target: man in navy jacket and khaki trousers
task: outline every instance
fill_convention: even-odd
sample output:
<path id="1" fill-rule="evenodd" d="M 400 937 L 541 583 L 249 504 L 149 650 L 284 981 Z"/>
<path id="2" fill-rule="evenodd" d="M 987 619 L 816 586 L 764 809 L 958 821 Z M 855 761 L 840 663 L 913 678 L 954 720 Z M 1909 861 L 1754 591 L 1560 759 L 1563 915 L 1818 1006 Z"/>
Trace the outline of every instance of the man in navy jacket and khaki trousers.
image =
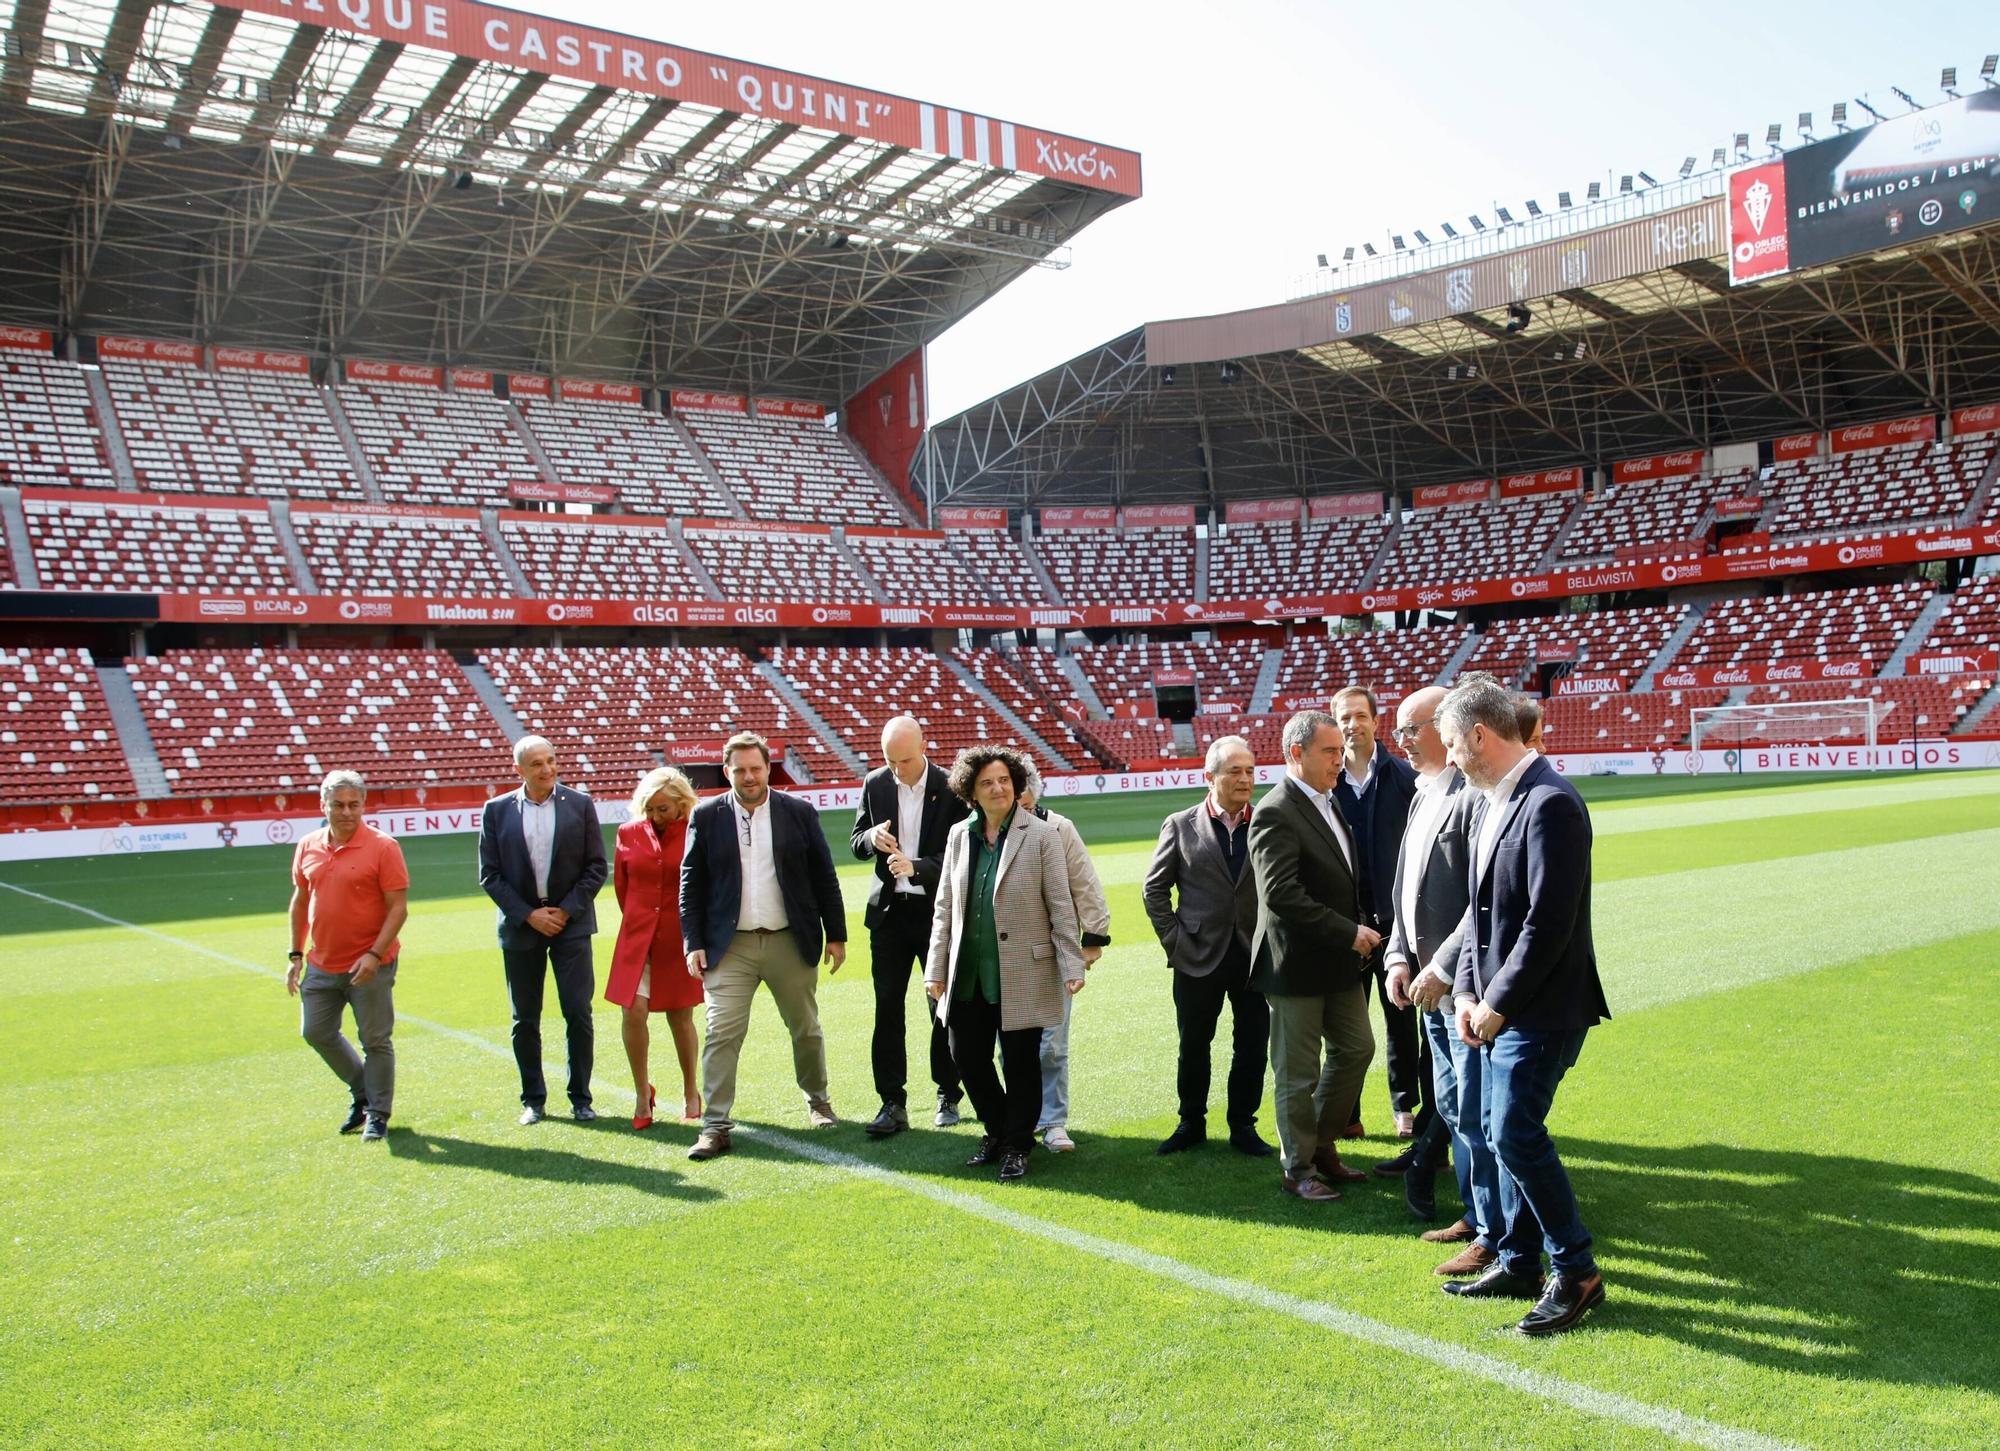
<path id="1" fill-rule="evenodd" d="M 1513 696 L 1487 678 L 1456 686 L 1440 708 L 1438 722 L 1444 745 L 1472 787 L 1485 793 L 1471 828 L 1469 894 L 1454 988 L 1455 1028 L 1461 1040 L 1486 1056 L 1479 1086 L 1478 1125 L 1501 1165 L 1499 1261 L 1477 1280 L 1447 1284 L 1445 1291 L 1462 1296 L 1538 1299 L 1517 1328 L 1526 1335 L 1547 1335 L 1571 1329 L 1605 1294 L 1570 1181 L 1545 1127 L 1556 1089 L 1580 1054 L 1588 1028 L 1610 1016 L 1595 964 L 1590 909 L 1592 831 L 1587 809 L 1574 787 L 1544 758 L 1523 745 Z M 1544 1248 L 1554 1271 L 1544 1288 L 1540 1269 Z"/>

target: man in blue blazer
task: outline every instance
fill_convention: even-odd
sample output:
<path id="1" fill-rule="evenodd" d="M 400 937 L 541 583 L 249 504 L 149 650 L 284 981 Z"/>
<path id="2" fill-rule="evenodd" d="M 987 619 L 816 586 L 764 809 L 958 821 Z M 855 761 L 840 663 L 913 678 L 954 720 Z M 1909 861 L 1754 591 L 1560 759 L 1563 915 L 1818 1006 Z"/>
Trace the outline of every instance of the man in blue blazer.
<path id="1" fill-rule="evenodd" d="M 1439 710 L 1438 724 L 1445 746 L 1471 787 L 1485 793 L 1473 822 L 1466 910 L 1454 989 L 1456 1033 L 1486 1057 L 1479 1083 L 1479 1130 L 1501 1164 L 1499 1260 L 1480 1279 L 1444 1285 L 1448 1293 L 1472 1297 L 1538 1298 L 1517 1329 L 1527 1335 L 1547 1335 L 1570 1329 L 1605 1298 L 1603 1286 L 1566 1172 L 1545 1127 L 1558 1085 L 1579 1056 L 1588 1028 L 1610 1016 L 1595 963 L 1590 912 L 1592 830 L 1587 809 L 1574 787 L 1521 740 L 1516 702 L 1497 682 L 1481 677 L 1456 686 Z M 1544 1288 L 1540 1266 L 1545 1247 L 1554 1271 Z"/>
<path id="2" fill-rule="evenodd" d="M 693 813 L 680 884 L 681 927 L 689 969 L 702 974 L 708 1019 L 702 1059 L 704 1110 L 703 1128 L 688 1157 L 702 1161 L 730 1151 L 738 1058 L 758 985 L 768 986 L 792 1039 L 796 1078 L 815 1129 L 837 1122 L 828 1095 L 826 1056 L 816 1008 L 817 969 L 822 960 L 837 972 L 845 958 L 846 915 L 830 849 L 814 807 L 797 797 L 769 790 L 769 749 L 763 738 L 745 731 L 724 744 L 724 765 L 732 790 L 701 804 Z"/>
<path id="3" fill-rule="evenodd" d="M 558 783 L 555 751 L 547 739 L 530 734 L 514 744 L 514 757 L 523 785 L 485 803 L 478 841 L 480 885 L 496 904 L 498 933 L 512 1009 L 512 1045 L 521 1079 L 521 1125 L 532 1125 L 544 1118 L 547 1092 L 542 1063 L 541 1012 L 547 972 L 553 970 L 567 1037 L 568 1095 L 578 1121 L 595 1119 L 591 1090 L 594 1045 L 592 1010 L 594 983 L 591 938 L 595 931 L 594 898 L 609 874 L 602 832 L 591 797 Z"/>

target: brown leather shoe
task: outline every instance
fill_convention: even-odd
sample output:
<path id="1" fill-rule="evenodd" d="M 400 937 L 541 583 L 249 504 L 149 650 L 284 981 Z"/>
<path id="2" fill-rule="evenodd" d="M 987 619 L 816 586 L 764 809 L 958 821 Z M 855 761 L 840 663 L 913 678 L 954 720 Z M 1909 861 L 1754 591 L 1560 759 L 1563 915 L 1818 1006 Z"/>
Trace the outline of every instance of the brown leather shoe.
<path id="1" fill-rule="evenodd" d="M 809 1118 L 812 1129 L 821 1129 L 836 1126 L 839 1122 L 830 1101 L 822 1099 L 809 1102 Z"/>
<path id="2" fill-rule="evenodd" d="M 731 1152 L 732 1147 L 730 1134 L 723 1130 L 703 1130 L 688 1153 L 688 1158 L 697 1161 L 705 1161 Z"/>
<path id="3" fill-rule="evenodd" d="M 1498 1254 L 1494 1251 L 1475 1243 L 1470 1245 L 1458 1255 L 1440 1265 L 1434 1270 L 1434 1274 L 1445 1277 L 1477 1276 L 1498 1263 Z"/>
<path id="4" fill-rule="evenodd" d="M 1344 1139 L 1357 1139 L 1365 1137 L 1365 1128 L 1359 1121 L 1348 1124 L 1341 1132 L 1340 1137 Z"/>
<path id="5" fill-rule="evenodd" d="M 1324 1148 L 1314 1155 L 1313 1167 L 1320 1177 L 1330 1184 L 1363 1182 L 1368 1178 L 1366 1172 L 1345 1166 L 1336 1151 L 1331 1148 Z"/>
<path id="6" fill-rule="evenodd" d="M 1473 1239 L 1476 1232 L 1467 1219 L 1461 1217 L 1457 1222 L 1448 1227 L 1423 1232 L 1420 1238 L 1427 1242 L 1443 1244 L 1465 1242 Z"/>
<path id="7" fill-rule="evenodd" d="M 1341 1199 L 1340 1192 L 1310 1174 L 1297 1178 L 1287 1174 L 1282 1177 L 1282 1186 L 1285 1192 L 1312 1202 L 1326 1202 Z"/>

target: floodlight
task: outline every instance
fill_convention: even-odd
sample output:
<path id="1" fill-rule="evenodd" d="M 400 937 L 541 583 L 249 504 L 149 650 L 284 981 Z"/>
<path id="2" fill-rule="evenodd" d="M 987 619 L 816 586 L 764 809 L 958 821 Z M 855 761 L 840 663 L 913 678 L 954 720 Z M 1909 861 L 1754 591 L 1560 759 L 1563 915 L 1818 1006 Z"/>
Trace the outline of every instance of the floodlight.
<path id="1" fill-rule="evenodd" d="M 1399 234 L 1392 234 L 1391 239 L 1394 251 L 1406 250 L 1406 243 L 1404 237 Z"/>
<path id="2" fill-rule="evenodd" d="M 1629 174 L 1625 174 L 1620 177 L 1619 191 L 1621 195 L 1630 194 L 1633 190 L 1633 184 L 1634 178 Z"/>
<path id="3" fill-rule="evenodd" d="M 1910 94 L 1898 86 L 1890 86 L 1891 91 L 1912 110 L 1921 109 Z"/>
<path id="4" fill-rule="evenodd" d="M 1234 384 L 1240 379 L 1240 369 L 1235 363 L 1226 361 L 1220 364 L 1218 370 L 1219 380 L 1224 384 Z"/>
<path id="5" fill-rule="evenodd" d="M 1767 127 L 1764 140 L 1764 144 L 1769 147 L 1775 147 L 1779 144 L 1782 130 L 1781 123 L 1770 123 Z"/>
<path id="6" fill-rule="evenodd" d="M 1885 119 L 1880 112 L 1873 107 L 1865 98 L 1856 97 L 1853 103 L 1869 114 L 1877 123 Z"/>
<path id="7" fill-rule="evenodd" d="M 1684 159 L 1679 172 L 1680 178 L 1685 179 L 1691 175 L 1697 163 L 1697 157 L 1690 155 Z"/>
<path id="8" fill-rule="evenodd" d="M 1348 246 L 1343 249 L 1343 253 L 1342 257 L 1343 263 L 1351 263 L 1355 257 L 1355 248 L 1352 246 Z"/>
<path id="9" fill-rule="evenodd" d="M 1369 258 L 1376 258 L 1379 254 L 1377 248 L 1371 243 L 1363 243 L 1364 249 Z"/>
<path id="10" fill-rule="evenodd" d="M 1648 186 L 1655 186 L 1659 185 L 1658 181 L 1647 172 L 1642 169 L 1638 174 L 1639 180 L 1644 184 Z"/>
<path id="11" fill-rule="evenodd" d="M 1739 157 L 1746 156 L 1749 148 L 1749 133 L 1735 133 L 1733 139 L 1734 148 Z"/>
<path id="12" fill-rule="evenodd" d="M 1456 239 L 1459 234 L 1451 223 L 1447 222 L 1441 224 L 1445 236 L 1449 239 Z"/>
<path id="13" fill-rule="evenodd" d="M 1504 207 L 1496 207 L 1496 214 L 1501 225 L 1505 226 L 1513 224 L 1513 219 L 1509 210 Z"/>
<path id="14" fill-rule="evenodd" d="M 1569 209 L 1572 205 L 1572 197 L 1570 192 L 1566 191 L 1559 191 L 1558 196 L 1558 203 L 1559 209 Z"/>
<path id="15" fill-rule="evenodd" d="M 1953 66 L 1947 66 L 1942 69 L 1939 83 L 1940 89 L 1953 98 L 1958 98 L 1957 85 L 1957 68 Z"/>
<path id="16" fill-rule="evenodd" d="M 1174 365 L 1167 365 L 1161 369 L 1160 378 L 1162 386 L 1173 386 L 1177 380 L 1177 371 Z"/>
<path id="17" fill-rule="evenodd" d="M 1996 70 L 2000 70 L 2000 54 L 1989 54 L 1983 58 L 1979 73 L 1982 82 L 1989 86 L 1996 86 Z"/>
<path id="18" fill-rule="evenodd" d="M 1417 229 L 1414 233 L 1415 238 L 1419 246 L 1429 246 L 1429 238 L 1421 229 Z"/>
<path id="19" fill-rule="evenodd" d="M 1601 199 L 1602 193 L 1602 184 L 1597 181 L 1593 181 L 1588 184 L 1586 200 L 1594 202 Z"/>
<path id="20" fill-rule="evenodd" d="M 1533 199 L 1529 199 L 1526 204 L 1527 211 L 1530 218 L 1538 218 L 1543 214 L 1537 201 Z"/>
<path id="21" fill-rule="evenodd" d="M 1726 148 L 1718 146 L 1712 152 L 1711 165 L 1719 167 L 1726 164 Z"/>
<path id="22" fill-rule="evenodd" d="M 1573 358 L 1579 362 L 1586 357 L 1588 350 L 1587 340 L 1579 340 L 1575 345 L 1573 352 Z"/>
<path id="23" fill-rule="evenodd" d="M 1475 214 L 1469 217 L 1469 221 L 1475 232 L 1482 232 L 1487 229 L 1485 224 L 1479 215 Z"/>
<path id="24" fill-rule="evenodd" d="M 1327 254 L 1322 253 L 1317 255 L 1317 267 L 1320 269 L 1328 269 L 1330 265 Z"/>
<path id="25" fill-rule="evenodd" d="M 1840 102 L 1833 105 L 1831 113 L 1831 120 L 1838 130 L 1844 132 L 1848 130 L 1847 121 L 1848 108 L 1846 102 Z"/>

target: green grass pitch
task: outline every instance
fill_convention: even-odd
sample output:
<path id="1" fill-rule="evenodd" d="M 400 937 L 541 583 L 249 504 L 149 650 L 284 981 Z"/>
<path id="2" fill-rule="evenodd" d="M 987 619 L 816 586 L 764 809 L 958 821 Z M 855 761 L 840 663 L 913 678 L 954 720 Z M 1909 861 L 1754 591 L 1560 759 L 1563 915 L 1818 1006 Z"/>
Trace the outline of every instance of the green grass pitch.
<path id="1" fill-rule="evenodd" d="M 0 914 L 0 1186 L 5 1192 L 0 1443 L 9 1446 L 1305 1446 L 2000 1446 L 2000 1030 L 2000 772 L 1819 781 L 1585 782 L 1596 821 L 1596 943 L 1616 1020 L 1593 1033 L 1552 1122 L 1598 1244 L 1610 1298 L 1583 1331 L 1547 1344 L 1511 1336 L 1509 1311 L 1446 1298 L 1394 1185 L 1378 1182 L 1321 1207 L 1282 1196 L 1274 1168 L 1222 1146 L 1163 1160 L 1152 1151 L 1174 1122 L 1174 1037 L 1168 979 L 1138 896 L 1159 819 L 1191 795 L 1071 803 L 1111 893 L 1115 942 L 1078 1000 L 1073 1035 L 1073 1156 L 1037 1154 L 1019 1187 L 960 1167 L 975 1127 L 867 1141 L 869 994 L 861 866 L 841 857 L 856 957 L 820 990 L 840 1128 L 808 1132 L 774 1007 L 760 999 L 743 1063 L 738 1153 L 695 1166 L 677 1121 L 634 1135 L 615 1008 L 598 1011 L 598 1124 L 519 1127 L 503 982 L 469 836 L 411 841 L 413 911 L 398 988 L 399 1108 L 386 1146 L 334 1135 L 346 1096 L 302 1042 L 282 982 L 287 853 L 271 849 L 0 866 Z M 1364 1097 L 1364 1164 L 1394 1152 L 1379 1056 Z M 911 986 L 913 1104 L 922 1102 L 921 1009 Z M 662 1024 L 654 1045 L 663 1108 L 678 1091 Z M 544 1034 L 561 1053 L 552 995 Z"/>

